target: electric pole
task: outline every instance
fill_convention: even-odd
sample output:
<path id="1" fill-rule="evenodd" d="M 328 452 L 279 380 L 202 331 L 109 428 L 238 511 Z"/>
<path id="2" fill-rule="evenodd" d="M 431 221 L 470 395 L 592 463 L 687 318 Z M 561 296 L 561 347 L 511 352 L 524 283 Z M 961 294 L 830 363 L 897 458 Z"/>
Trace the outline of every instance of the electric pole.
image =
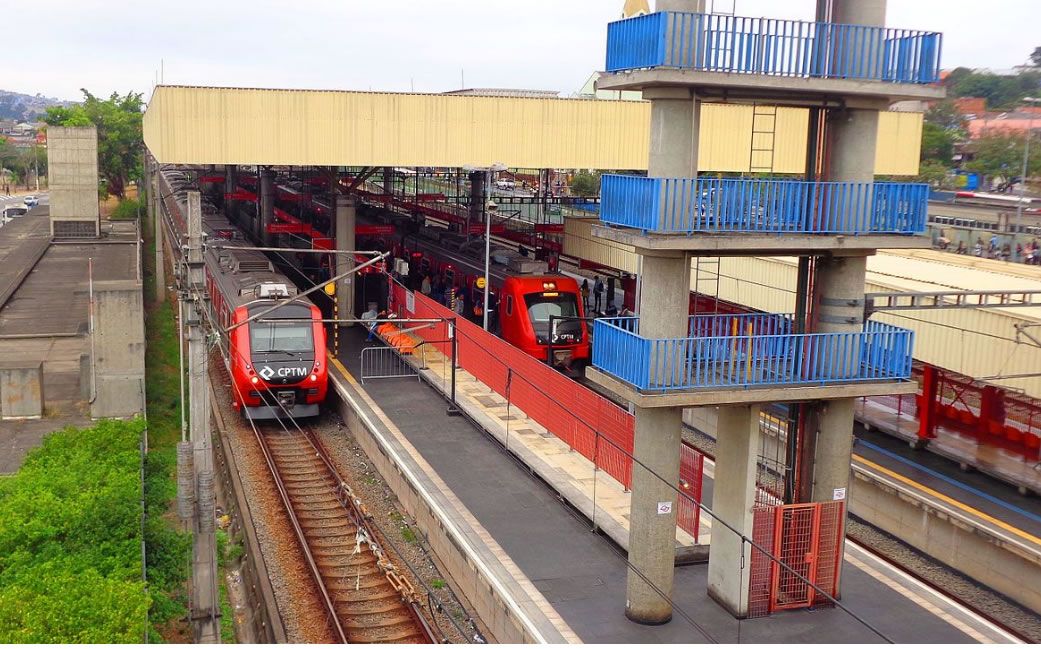
<path id="1" fill-rule="evenodd" d="M 215 530 L 215 500 L 212 446 L 210 432 L 210 411 L 208 369 L 208 353 L 204 323 L 207 313 L 203 248 L 202 216 L 199 191 L 188 192 L 187 291 L 181 291 L 188 333 L 189 417 L 191 443 L 193 447 L 196 502 L 193 530 L 193 543 L 191 617 L 195 643 L 220 643 L 220 633 Z"/>

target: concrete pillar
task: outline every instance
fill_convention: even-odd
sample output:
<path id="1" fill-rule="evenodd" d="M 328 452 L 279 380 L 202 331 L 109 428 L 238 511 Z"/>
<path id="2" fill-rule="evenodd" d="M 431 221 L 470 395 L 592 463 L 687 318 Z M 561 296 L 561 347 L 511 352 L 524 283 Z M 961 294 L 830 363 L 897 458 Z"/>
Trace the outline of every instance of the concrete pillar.
<path id="1" fill-rule="evenodd" d="M 827 173 L 827 180 L 836 181 L 868 182 L 873 181 L 879 114 L 878 110 L 870 109 L 836 109 L 829 112 L 827 127 L 828 131 L 828 149 L 829 159 Z"/>
<path id="2" fill-rule="evenodd" d="M 268 232 L 268 226 L 274 223 L 274 202 L 275 197 L 274 186 L 274 171 L 268 168 L 262 170 L 260 178 L 260 211 L 259 209 L 258 239 L 266 245 L 270 243 L 271 238 Z"/>
<path id="3" fill-rule="evenodd" d="M 355 200 L 352 196 L 342 195 L 337 195 L 335 213 L 335 228 L 336 248 L 340 250 L 355 250 L 356 210 Z M 355 277 L 349 276 L 339 281 L 336 286 L 336 299 L 339 319 L 356 317 L 355 308 Z M 354 267 L 355 261 L 352 255 L 337 254 L 335 274 L 340 275 Z"/>
<path id="4" fill-rule="evenodd" d="M 165 297 L 166 284 L 165 279 L 165 258 L 164 235 L 165 235 L 160 192 L 158 181 L 158 173 L 151 175 L 151 184 L 152 188 L 151 195 L 152 199 L 153 227 L 155 250 L 154 300 L 160 303 Z"/>
<path id="5" fill-rule="evenodd" d="M 659 12 L 668 11 L 684 12 L 703 13 L 705 9 L 705 0 L 658 0 L 655 4 L 655 10 Z"/>
<path id="6" fill-rule="evenodd" d="M 91 418 L 118 417 L 131 417 L 144 411 L 145 386 L 143 297 L 141 283 L 136 280 L 94 282 L 94 325 L 92 346 L 93 350 L 93 373 L 96 384 L 95 397 L 91 405 Z"/>
<path id="7" fill-rule="evenodd" d="M 887 0 L 831 0 L 832 4 L 831 22 L 839 24 L 851 24 L 873 26 L 883 26 L 885 22 Z"/>
<path id="8" fill-rule="evenodd" d="M 694 177 L 697 171 L 698 131 L 697 127 L 700 111 L 700 102 L 694 98 L 689 90 L 681 88 L 647 88 L 642 97 L 651 101 L 651 125 L 648 176 L 653 177 Z"/>
<path id="9" fill-rule="evenodd" d="M 393 180 L 394 176 L 392 167 L 383 167 L 383 184 L 384 194 L 393 194 Z"/>
<path id="10" fill-rule="evenodd" d="M 711 507 L 716 517 L 730 525 L 746 537 L 751 538 L 753 529 L 753 507 L 755 502 L 757 457 L 759 449 L 759 404 L 753 405 L 719 407 L 718 412 L 714 486 Z M 708 594 L 735 617 L 742 618 L 747 617 L 748 609 L 751 547 L 736 534 L 715 521 L 712 530 L 708 572 Z"/>
<path id="11" fill-rule="evenodd" d="M 474 171 L 469 173 L 470 186 L 469 217 L 469 224 L 478 223 L 483 223 L 484 205 L 486 200 L 485 195 L 486 190 L 485 185 L 486 174 L 482 171 Z"/>
<path id="12" fill-rule="evenodd" d="M 237 167 L 234 165 L 225 165 L 225 181 L 224 190 L 225 194 L 234 193 L 237 189 Z M 237 222 L 237 202 L 225 199 L 225 214 L 227 218 L 233 222 Z"/>
<path id="13" fill-rule="evenodd" d="M 43 364 L 38 361 L 0 361 L 0 420 L 23 419 L 37 419 L 42 417 L 44 408 L 43 373 Z"/>
<path id="14" fill-rule="evenodd" d="M 48 158 L 51 237 L 79 238 L 100 236 L 100 225 L 98 194 L 98 163 L 96 127 L 64 127 L 50 126 L 48 130 Z"/>

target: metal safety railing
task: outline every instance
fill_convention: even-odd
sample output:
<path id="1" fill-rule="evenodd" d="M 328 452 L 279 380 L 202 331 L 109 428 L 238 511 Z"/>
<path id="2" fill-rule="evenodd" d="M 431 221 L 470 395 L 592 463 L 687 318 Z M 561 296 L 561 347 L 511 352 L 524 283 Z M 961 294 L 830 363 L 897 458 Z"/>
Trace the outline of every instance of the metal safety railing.
<path id="1" fill-rule="evenodd" d="M 725 232 L 745 233 L 864 234 L 893 234 L 910 235 L 924 233 L 927 225 L 928 185 L 917 183 L 814 182 L 790 180 L 691 178 L 654 178 L 626 175 L 604 175 L 601 180 L 601 222 L 659 233 Z"/>
<path id="2" fill-rule="evenodd" d="M 789 77 L 870 80 L 898 83 L 930 84 L 939 80 L 942 37 L 940 33 L 884 27 L 676 12 L 658 12 L 610 23 L 608 27 L 606 70 L 610 72 L 659 67 L 690 69 L 712 72 L 773 75 Z"/>
<path id="3" fill-rule="evenodd" d="M 762 386 L 806 385 L 908 379 L 911 373 L 913 332 L 882 323 L 867 322 L 862 331 L 846 333 L 776 334 L 756 334 L 750 321 L 739 334 L 671 339 L 650 339 L 638 335 L 638 317 L 598 319 L 594 324 L 593 366 L 644 391 L 657 392 L 711 388 L 748 388 Z"/>
<path id="4" fill-rule="evenodd" d="M 361 366 L 360 379 L 363 384 L 368 380 L 394 378 L 419 378 L 419 371 L 423 367 L 411 363 L 404 357 L 398 349 L 392 346 L 376 346 L 364 348 L 361 352 Z"/>

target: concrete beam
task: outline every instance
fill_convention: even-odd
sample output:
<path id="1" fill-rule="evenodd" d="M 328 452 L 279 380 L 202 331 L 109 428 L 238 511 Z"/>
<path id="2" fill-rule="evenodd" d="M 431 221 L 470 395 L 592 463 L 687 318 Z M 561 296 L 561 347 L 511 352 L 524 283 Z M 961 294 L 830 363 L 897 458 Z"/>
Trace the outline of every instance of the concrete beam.
<path id="1" fill-rule="evenodd" d="M 855 398 L 917 393 L 917 384 L 912 381 L 885 381 L 862 383 L 846 383 L 818 386 L 787 386 L 781 385 L 752 388 L 711 388 L 663 393 L 642 393 L 630 385 L 594 367 L 586 367 L 586 378 L 606 390 L 615 394 L 622 400 L 643 408 L 661 408 L 736 405 L 755 403 L 776 402 L 786 403 Z"/>
<path id="2" fill-rule="evenodd" d="M 708 101 L 715 97 L 721 100 L 725 94 L 730 98 L 769 99 L 770 103 L 778 105 L 807 106 L 807 100 L 815 100 L 821 104 L 832 103 L 839 97 L 846 99 L 845 105 L 859 105 L 863 107 L 885 105 L 906 100 L 936 100 L 945 97 L 945 89 L 929 85 L 909 84 L 865 80 L 825 79 L 746 74 L 734 74 L 683 69 L 668 69 L 663 68 L 603 73 L 596 82 L 599 90 L 648 90 L 658 87 L 682 87 L 697 90 L 700 99 Z"/>
<path id="3" fill-rule="evenodd" d="M 718 416 L 715 477 L 711 507 L 716 517 L 750 539 L 753 534 L 753 510 L 756 492 L 756 472 L 759 447 L 759 404 L 719 407 Z M 716 522 L 712 531 L 708 571 L 708 595 L 738 619 L 748 616 L 751 547 L 736 533 Z"/>
<path id="4" fill-rule="evenodd" d="M 353 196 L 337 195 L 335 208 L 336 248 L 342 250 L 354 250 L 356 238 L 356 202 Z M 336 285 L 336 301 L 339 318 L 355 318 L 355 285 L 357 277 L 348 276 Z M 340 275 L 351 269 L 356 262 L 351 255 L 337 254 L 335 274 Z"/>
<path id="5" fill-rule="evenodd" d="M 258 238 L 266 244 L 270 244 L 271 240 L 268 230 L 268 226 L 274 223 L 274 170 L 266 168 L 261 171 L 260 180 L 260 195 L 258 233 Z"/>
<path id="6" fill-rule="evenodd" d="M 689 235 L 667 235 L 645 234 L 638 230 L 593 224 L 590 231 L 594 237 L 637 248 L 643 254 L 660 254 L 671 251 L 685 252 L 695 256 L 796 256 L 802 254 L 869 255 L 880 249 L 917 249 L 930 247 L 930 240 L 924 236 L 890 235 L 873 235 L 869 234 L 854 236 L 823 234 L 818 235 L 735 233 L 726 234 L 696 233 Z"/>

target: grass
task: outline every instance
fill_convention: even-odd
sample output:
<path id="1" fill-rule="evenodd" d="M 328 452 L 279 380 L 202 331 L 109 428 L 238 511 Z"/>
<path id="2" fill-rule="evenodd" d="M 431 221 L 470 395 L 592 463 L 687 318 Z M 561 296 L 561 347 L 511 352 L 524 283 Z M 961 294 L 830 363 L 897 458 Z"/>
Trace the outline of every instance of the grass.
<path id="1" fill-rule="evenodd" d="M 435 589 L 442 589 L 446 587 L 446 583 L 443 579 L 437 578 L 431 579 L 431 586 Z"/>
<path id="2" fill-rule="evenodd" d="M 113 210 L 109 218 L 112 220 L 124 220 L 129 221 L 136 220 L 142 212 L 143 206 L 140 201 L 134 198 L 123 198 L 116 206 Z"/>

